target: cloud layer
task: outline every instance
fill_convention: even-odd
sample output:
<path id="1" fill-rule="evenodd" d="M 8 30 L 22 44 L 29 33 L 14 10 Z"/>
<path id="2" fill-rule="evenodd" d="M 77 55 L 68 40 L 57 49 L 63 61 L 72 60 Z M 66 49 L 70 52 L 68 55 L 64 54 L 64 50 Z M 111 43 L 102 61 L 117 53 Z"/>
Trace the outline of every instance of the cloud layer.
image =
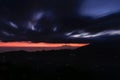
<path id="1" fill-rule="evenodd" d="M 103 37 L 111 36 L 120 35 L 120 10 L 120 6 L 118 5 L 120 2 L 119 0 L 103 0 L 105 1 L 97 0 L 48 0 L 1 0 L 0 5 L 0 40 L 9 42 L 12 41 L 22 41 L 41 42 L 83 42 L 85 38 L 86 39 L 88 43 L 90 38 L 94 39 L 99 37 L 99 39 Z"/>

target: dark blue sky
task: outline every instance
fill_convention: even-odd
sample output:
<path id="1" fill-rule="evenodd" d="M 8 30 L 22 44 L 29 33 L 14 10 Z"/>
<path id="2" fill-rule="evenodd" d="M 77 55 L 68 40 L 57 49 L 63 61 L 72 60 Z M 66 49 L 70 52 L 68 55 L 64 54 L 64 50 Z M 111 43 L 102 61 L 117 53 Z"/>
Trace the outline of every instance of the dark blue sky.
<path id="1" fill-rule="evenodd" d="M 103 40 L 107 37 L 112 38 L 120 35 L 120 26 L 119 28 L 120 22 L 120 4 L 119 6 L 120 0 L 1 0 L 0 3 L 0 40 L 3 41 L 21 41 L 46 42 L 89 42 L 99 40 Z"/>

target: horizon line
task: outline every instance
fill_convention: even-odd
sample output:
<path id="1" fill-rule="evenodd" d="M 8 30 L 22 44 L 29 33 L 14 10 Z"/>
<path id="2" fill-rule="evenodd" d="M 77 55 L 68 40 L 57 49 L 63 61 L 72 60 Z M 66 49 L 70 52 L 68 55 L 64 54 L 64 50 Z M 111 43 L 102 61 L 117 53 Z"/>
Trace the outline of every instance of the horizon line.
<path id="1" fill-rule="evenodd" d="M 56 47 L 54 48 L 59 47 L 65 46 L 74 47 L 80 47 L 89 45 L 89 43 L 55 43 L 41 42 L 35 43 L 28 41 L 23 41 L 21 42 L 0 42 L 0 47 L 38 47 L 51 48 L 49 47 L 53 48 Z"/>

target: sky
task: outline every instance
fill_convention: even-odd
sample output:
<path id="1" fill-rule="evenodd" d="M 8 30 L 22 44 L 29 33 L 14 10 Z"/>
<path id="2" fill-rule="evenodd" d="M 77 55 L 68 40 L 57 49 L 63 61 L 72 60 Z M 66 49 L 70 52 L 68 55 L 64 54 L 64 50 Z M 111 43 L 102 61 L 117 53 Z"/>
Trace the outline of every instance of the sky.
<path id="1" fill-rule="evenodd" d="M 113 13 L 115 13 L 120 11 L 120 4 L 119 6 L 120 2 L 119 0 L 103 0 L 105 1 L 101 0 L 85 0 L 82 5 L 81 8 L 80 14 L 82 14 L 84 16 L 90 16 L 94 18 L 98 18 L 103 17 L 109 15 Z"/>
<path id="2" fill-rule="evenodd" d="M 94 42 L 114 39 L 118 39 L 120 35 L 120 26 L 119 28 L 120 22 L 120 0 L 0 0 L 0 41 L 1 43 L 12 42 L 23 42 L 23 41 L 27 43 L 29 42 L 34 43 L 42 43 L 40 42 L 51 43 L 89 43 Z"/>

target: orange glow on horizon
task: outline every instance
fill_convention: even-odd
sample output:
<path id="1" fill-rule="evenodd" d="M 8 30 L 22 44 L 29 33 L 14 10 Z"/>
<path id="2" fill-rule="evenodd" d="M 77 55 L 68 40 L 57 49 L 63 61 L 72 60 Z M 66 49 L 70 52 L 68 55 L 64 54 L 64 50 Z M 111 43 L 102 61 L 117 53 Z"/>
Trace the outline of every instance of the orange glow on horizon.
<path id="1" fill-rule="evenodd" d="M 0 47 L 47 47 L 45 48 L 49 47 L 53 48 L 65 46 L 74 47 L 81 47 L 89 45 L 89 43 L 48 43 L 42 42 L 38 43 L 26 42 L 0 42 Z"/>

